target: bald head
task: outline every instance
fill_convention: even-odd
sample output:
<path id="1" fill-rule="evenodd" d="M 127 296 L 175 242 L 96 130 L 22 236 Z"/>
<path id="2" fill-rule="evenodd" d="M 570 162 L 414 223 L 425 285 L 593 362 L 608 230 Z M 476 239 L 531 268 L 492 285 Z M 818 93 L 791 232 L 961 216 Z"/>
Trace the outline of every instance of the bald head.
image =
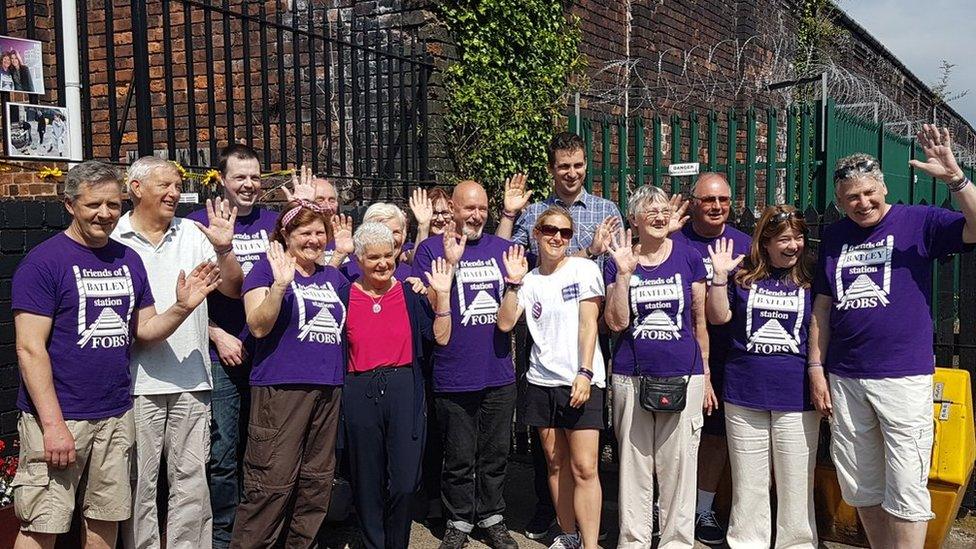
<path id="1" fill-rule="evenodd" d="M 450 203 L 453 212 L 456 229 L 464 234 L 470 239 L 479 239 L 487 219 L 488 207 L 488 199 L 487 194 L 483 186 L 477 182 L 469 180 L 458 182 L 454 189 Z"/>
<path id="2" fill-rule="evenodd" d="M 692 198 L 690 212 L 693 230 L 702 237 L 713 237 L 722 235 L 730 213 L 731 195 L 731 188 L 724 175 L 713 172 L 705 172 L 700 175 L 691 190 Z"/>
<path id="3" fill-rule="evenodd" d="M 726 177 L 722 174 L 715 172 L 705 172 L 700 174 L 691 190 L 692 195 L 704 197 L 709 196 L 729 196 L 731 191 L 728 183 Z"/>

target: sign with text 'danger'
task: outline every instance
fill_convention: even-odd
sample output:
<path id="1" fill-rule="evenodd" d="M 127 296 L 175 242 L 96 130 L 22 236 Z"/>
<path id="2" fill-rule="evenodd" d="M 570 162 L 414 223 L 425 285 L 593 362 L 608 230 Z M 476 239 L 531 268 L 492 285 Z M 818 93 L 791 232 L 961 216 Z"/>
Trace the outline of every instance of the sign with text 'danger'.
<path id="1" fill-rule="evenodd" d="M 668 165 L 668 176 L 688 176 L 697 175 L 700 170 L 700 163 L 696 162 L 689 163 L 679 163 Z"/>

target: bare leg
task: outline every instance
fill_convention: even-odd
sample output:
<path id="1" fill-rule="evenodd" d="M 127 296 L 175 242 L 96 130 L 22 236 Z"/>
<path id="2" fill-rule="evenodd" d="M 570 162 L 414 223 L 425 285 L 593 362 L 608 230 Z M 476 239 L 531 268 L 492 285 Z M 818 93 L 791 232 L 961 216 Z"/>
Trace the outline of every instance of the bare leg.
<path id="1" fill-rule="evenodd" d="M 14 545 L 14 549 L 52 549 L 58 536 L 55 534 L 48 534 L 19 531 Z"/>
<path id="2" fill-rule="evenodd" d="M 85 518 L 82 526 L 86 549 L 114 549 L 118 533 L 118 522 L 110 521 L 104 521 Z"/>
<path id="3" fill-rule="evenodd" d="M 880 549 L 882 548 L 887 549 L 891 547 L 888 536 L 889 532 L 888 522 L 890 515 L 884 511 L 880 505 L 868 507 L 858 507 L 857 511 L 868 538 L 869 543 L 871 547 Z"/>
<path id="4" fill-rule="evenodd" d="M 600 431 L 592 428 L 582 430 L 563 430 L 569 443 L 571 465 L 574 487 L 573 506 L 584 549 L 597 549 L 602 503 L 602 492 L 598 472 Z"/>
<path id="5" fill-rule="evenodd" d="M 539 428 L 540 441 L 547 461 L 549 485 L 559 525 L 563 533 L 574 533 L 576 528 L 576 520 L 573 505 L 574 493 L 572 470 L 570 463 L 570 451 L 564 430 L 552 428 Z"/>
<path id="6" fill-rule="evenodd" d="M 697 477 L 699 490 L 712 493 L 717 492 L 720 481 L 728 460 L 727 437 L 708 434 L 702 434 L 700 444 Z"/>
<path id="7" fill-rule="evenodd" d="M 892 541 L 889 546 L 893 549 L 923 549 L 925 538 L 927 530 L 927 521 L 909 521 L 892 516 L 888 514 L 888 540 Z"/>

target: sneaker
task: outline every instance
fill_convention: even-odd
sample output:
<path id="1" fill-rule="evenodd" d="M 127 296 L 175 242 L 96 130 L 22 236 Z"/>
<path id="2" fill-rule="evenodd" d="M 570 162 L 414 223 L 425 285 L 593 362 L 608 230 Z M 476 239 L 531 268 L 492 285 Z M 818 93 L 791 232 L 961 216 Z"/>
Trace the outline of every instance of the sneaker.
<path id="1" fill-rule="evenodd" d="M 652 537 L 660 537 L 661 534 L 660 529 L 660 509 L 659 505 L 655 503 L 653 506 L 652 527 Z"/>
<path id="2" fill-rule="evenodd" d="M 488 540 L 488 545 L 493 549 L 518 549 L 518 544 L 512 537 L 504 523 L 503 522 L 492 525 L 487 528 Z"/>
<path id="3" fill-rule="evenodd" d="M 556 522 L 555 516 L 551 510 L 537 510 L 525 528 L 525 535 L 528 539 L 535 540 L 539 540 L 548 537 L 550 531 Z"/>
<path id="4" fill-rule="evenodd" d="M 709 545 L 718 545 L 725 543 L 726 534 L 725 530 L 720 526 L 716 519 L 713 511 L 709 511 L 696 515 L 695 534 L 695 538 L 700 542 Z"/>
<path id="5" fill-rule="evenodd" d="M 549 547 L 549 549 L 582 549 L 582 543 L 579 533 L 573 533 L 571 534 L 563 533 L 556 536 L 553 543 Z"/>
<path id="6" fill-rule="evenodd" d="M 457 529 L 449 526 L 446 531 L 439 549 L 461 549 L 467 545 L 468 541 L 468 534 Z"/>

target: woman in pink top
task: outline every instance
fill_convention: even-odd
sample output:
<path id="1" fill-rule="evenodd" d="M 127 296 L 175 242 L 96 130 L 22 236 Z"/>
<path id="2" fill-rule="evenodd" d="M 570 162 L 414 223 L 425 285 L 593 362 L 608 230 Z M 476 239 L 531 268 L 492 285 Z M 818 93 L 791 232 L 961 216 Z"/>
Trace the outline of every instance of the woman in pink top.
<path id="1" fill-rule="evenodd" d="M 408 547 L 411 520 L 410 503 L 419 483 L 426 425 L 424 410 L 424 380 L 421 368 L 426 341 L 446 345 L 450 339 L 451 325 L 449 298 L 454 269 L 443 259 L 434 262 L 426 277 L 439 296 L 433 310 L 427 297 L 398 281 L 393 275 L 395 268 L 395 244 L 392 230 L 382 223 L 366 222 L 357 229 L 354 236 L 355 253 L 362 275 L 340 296 L 348 310 L 345 334 L 348 351 L 348 366 L 342 399 L 354 497 L 365 546 L 371 549 L 399 549 Z"/>

